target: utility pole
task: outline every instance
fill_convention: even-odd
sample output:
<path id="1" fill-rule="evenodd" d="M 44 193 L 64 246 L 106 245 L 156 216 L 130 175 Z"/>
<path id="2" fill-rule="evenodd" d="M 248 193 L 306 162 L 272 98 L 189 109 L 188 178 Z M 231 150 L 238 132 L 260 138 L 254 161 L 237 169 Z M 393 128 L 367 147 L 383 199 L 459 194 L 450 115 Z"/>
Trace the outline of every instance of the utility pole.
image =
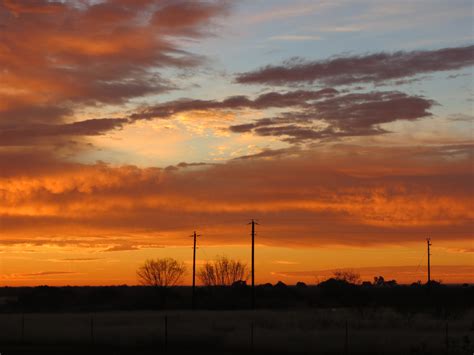
<path id="1" fill-rule="evenodd" d="M 201 235 L 197 235 L 196 231 L 194 231 L 193 235 L 190 237 L 193 237 L 193 264 L 192 283 L 192 309 L 195 309 L 196 304 L 195 299 L 195 281 L 196 261 L 196 243 L 197 237 Z"/>
<path id="2" fill-rule="evenodd" d="M 252 291 L 251 305 L 252 309 L 255 309 L 255 259 L 255 225 L 258 224 L 253 218 L 249 224 L 251 224 L 251 234 L 252 238 L 251 243 L 252 244 L 251 249 L 251 293 Z"/>
<path id="3" fill-rule="evenodd" d="M 432 244 L 431 243 L 431 239 L 429 238 L 426 239 L 427 243 L 427 262 L 427 285 L 429 286 L 431 281 L 430 268 L 430 258 L 431 254 L 430 252 L 430 248 Z"/>

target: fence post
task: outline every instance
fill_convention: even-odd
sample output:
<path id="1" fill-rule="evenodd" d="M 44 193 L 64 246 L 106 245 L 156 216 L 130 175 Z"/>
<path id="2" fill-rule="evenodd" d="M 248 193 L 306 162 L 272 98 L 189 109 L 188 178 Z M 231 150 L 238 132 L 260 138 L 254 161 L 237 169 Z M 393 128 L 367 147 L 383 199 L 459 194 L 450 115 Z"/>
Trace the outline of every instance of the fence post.
<path id="1" fill-rule="evenodd" d="M 348 355 L 349 353 L 349 343 L 348 326 L 348 322 L 346 319 L 345 324 L 345 343 L 344 341 L 345 347 L 345 354 Z"/>
<path id="2" fill-rule="evenodd" d="M 90 317 L 90 336 L 91 344 L 94 345 L 94 319 L 92 314 Z"/>
<path id="3" fill-rule="evenodd" d="M 449 353 L 449 333 L 448 322 L 446 322 L 445 329 L 445 334 L 446 350 L 446 354 L 448 355 Z"/>
<path id="4" fill-rule="evenodd" d="M 254 324 L 253 319 L 250 324 L 250 347 L 252 352 L 254 352 Z"/>
<path id="5" fill-rule="evenodd" d="M 164 351 L 167 352 L 168 348 L 168 317 L 169 316 L 165 315 L 164 320 Z"/>
<path id="6" fill-rule="evenodd" d="M 25 338 L 25 321 L 24 314 L 22 314 L 21 317 L 21 325 L 20 336 L 20 340 L 21 344 L 24 344 Z"/>

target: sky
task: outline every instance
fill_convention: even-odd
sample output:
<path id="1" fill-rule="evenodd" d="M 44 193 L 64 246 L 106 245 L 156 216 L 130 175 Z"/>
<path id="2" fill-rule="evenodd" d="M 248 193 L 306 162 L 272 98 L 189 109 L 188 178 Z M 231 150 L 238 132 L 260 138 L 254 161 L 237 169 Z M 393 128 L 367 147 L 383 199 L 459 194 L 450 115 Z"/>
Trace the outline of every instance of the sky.
<path id="1" fill-rule="evenodd" d="M 339 269 L 354 269 L 366 281 L 380 275 L 406 283 L 426 280 L 426 238 L 432 238 L 432 278 L 447 283 L 474 282 L 473 205 L 473 5 L 471 1 L 281 0 L 270 1 L 110 0 L 30 1 L 0 0 L 0 286 L 39 285 L 137 285 L 136 269 L 148 258 L 174 257 L 192 269 L 192 231 L 198 231 L 197 267 L 222 255 L 250 264 L 250 219 L 258 220 L 256 243 L 256 282 L 317 283 Z M 189 271 L 183 284 L 192 283 Z"/>

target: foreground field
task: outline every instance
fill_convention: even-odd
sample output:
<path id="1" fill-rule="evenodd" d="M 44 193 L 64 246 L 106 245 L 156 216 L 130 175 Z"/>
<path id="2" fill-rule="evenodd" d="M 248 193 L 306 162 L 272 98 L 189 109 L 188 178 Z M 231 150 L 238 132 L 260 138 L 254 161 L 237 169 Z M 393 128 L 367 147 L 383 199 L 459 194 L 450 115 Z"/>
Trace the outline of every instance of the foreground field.
<path id="1" fill-rule="evenodd" d="M 109 312 L 90 314 L 69 313 L 65 314 L 0 314 L 0 350 L 1 354 L 82 353 L 119 354 L 132 352 L 137 353 L 185 353 L 192 349 L 192 353 L 241 353 L 252 349 L 260 353 L 343 354 L 348 353 L 399 354 L 472 354 L 474 337 L 474 311 L 465 312 L 454 319 L 443 319 L 427 314 L 400 314 L 387 309 L 370 309 L 356 311 L 348 309 L 320 309 L 303 311 L 229 311 Z"/>

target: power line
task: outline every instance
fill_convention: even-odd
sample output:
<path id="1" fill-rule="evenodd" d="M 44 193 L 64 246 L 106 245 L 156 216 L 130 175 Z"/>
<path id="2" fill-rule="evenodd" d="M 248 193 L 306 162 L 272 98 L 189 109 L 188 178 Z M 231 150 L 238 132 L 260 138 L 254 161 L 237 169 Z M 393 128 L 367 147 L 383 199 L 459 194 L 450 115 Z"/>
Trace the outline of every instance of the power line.
<path id="1" fill-rule="evenodd" d="M 416 269 L 415 274 L 419 274 L 417 273 L 421 272 L 420 270 L 421 266 L 424 262 L 425 257 L 425 253 L 423 251 L 423 255 L 420 258 L 420 260 L 418 264 Z"/>

